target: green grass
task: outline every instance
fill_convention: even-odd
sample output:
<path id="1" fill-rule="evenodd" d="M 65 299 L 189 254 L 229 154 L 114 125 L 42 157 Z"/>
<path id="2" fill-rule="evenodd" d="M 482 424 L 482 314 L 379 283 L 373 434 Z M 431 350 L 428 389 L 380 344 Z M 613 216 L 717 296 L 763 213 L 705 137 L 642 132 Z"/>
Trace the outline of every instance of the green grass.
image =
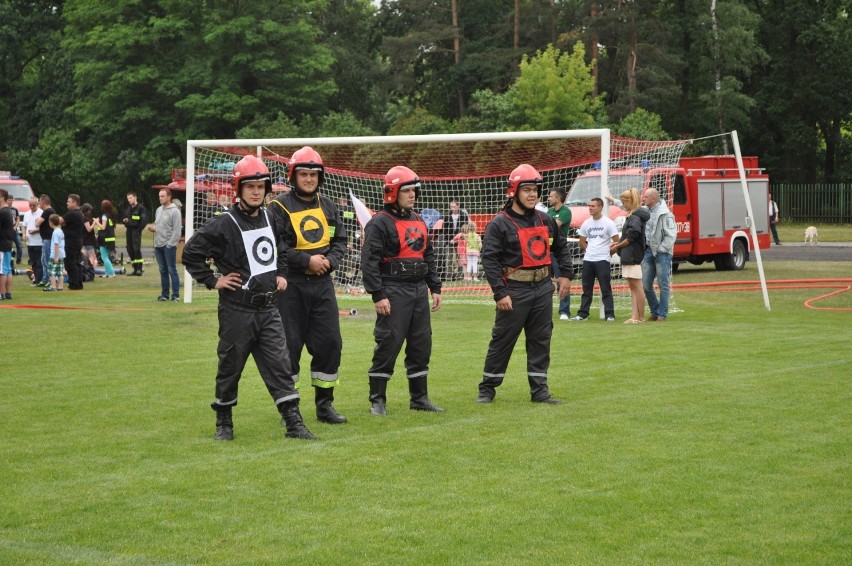
<path id="1" fill-rule="evenodd" d="M 302 403 L 308 426 L 323 439 L 315 443 L 287 440 L 252 361 L 247 365 L 235 414 L 235 442 L 212 441 L 214 414 L 209 408 L 216 368 L 216 308 L 209 299 L 190 305 L 154 302 L 159 284 L 152 268 L 143 278 L 124 277 L 88 284 L 83 293 L 46 294 L 16 282 L 14 303 L 90 307 L 83 310 L 0 309 L 7 342 L 0 387 L 4 433 L 0 448 L 0 563 L 7 564 L 580 564 L 848 564 L 852 559 L 852 367 L 849 354 L 852 291 L 816 303 L 835 310 L 806 309 L 803 302 L 833 289 L 771 290 L 772 312 L 765 311 L 759 291 L 676 288 L 677 311 L 666 324 L 555 323 L 550 384 L 562 407 L 530 404 L 520 343 L 494 405 L 473 403 L 493 320 L 493 307 L 449 301 L 434 317 L 430 396 L 447 414 L 409 412 L 401 361 L 389 387 L 389 416 L 369 416 L 366 373 L 373 347 L 369 302 L 343 297 L 341 307 L 358 307 L 362 315 L 341 318 L 345 345 L 336 407 L 351 420 L 344 426 L 321 425 L 314 420 L 311 401 Z M 768 279 L 852 278 L 852 263 L 767 262 Z M 750 263 L 744 272 L 726 273 L 691 266 L 674 276 L 676 285 L 758 277 Z"/>
<path id="2" fill-rule="evenodd" d="M 846 224 L 795 223 L 787 223 L 783 221 L 777 225 L 777 229 L 781 242 L 793 243 L 804 241 L 804 232 L 807 227 L 815 224 L 819 232 L 819 239 L 821 243 L 840 242 L 848 242 L 852 241 L 852 225 Z"/>

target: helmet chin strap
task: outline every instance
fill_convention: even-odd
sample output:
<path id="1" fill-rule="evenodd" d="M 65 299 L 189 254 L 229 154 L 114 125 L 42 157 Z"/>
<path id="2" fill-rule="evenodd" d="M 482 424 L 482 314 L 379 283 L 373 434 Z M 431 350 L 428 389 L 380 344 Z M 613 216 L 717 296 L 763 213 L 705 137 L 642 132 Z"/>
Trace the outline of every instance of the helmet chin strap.
<path id="1" fill-rule="evenodd" d="M 301 197 L 304 199 L 308 199 L 312 198 L 317 193 L 318 189 L 312 193 L 307 193 L 309 192 L 304 191 L 299 187 L 297 183 L 294 183 L 293 190 L 297 196 Z"/>
<path id="2" fill-rule="evenodd" d="M 245 199 L 240 198 L 239 205 L 240 209 L 241 209 L 245 212 L 250 215 L 254 215 L 260 208 L 260 206 L 254 207 L 249 206 L 244 200 Z"/>

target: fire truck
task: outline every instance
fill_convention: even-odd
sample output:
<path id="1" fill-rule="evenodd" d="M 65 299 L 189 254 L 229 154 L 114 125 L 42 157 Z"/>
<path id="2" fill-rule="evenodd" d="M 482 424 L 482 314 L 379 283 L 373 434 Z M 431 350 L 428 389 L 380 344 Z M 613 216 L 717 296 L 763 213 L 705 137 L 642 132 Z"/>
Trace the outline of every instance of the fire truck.
<path id="1" fill-rule="evenodd" d="M 22 179 L 18 176 L 12 175 L 10 171 L 0 171 L 0 188 L 5 189 L 14 200 L 13 205 L 19 212 L 22 215 L 29 211 L 29 199 L 35 195 L 28 181 Z"/>
<path id="2" fill-rule="evenodd" d="M 696 265 L 713 261 L 717 270 L 742 270 L 754 248 L 747 220 L 747 211 L 735 156 L 730 156 L 681 157 L 678 166 L 655 167 L 651 162 L 643 162 L 640 167 L 610 170 L 608 192 L 616 198 L 625 190 L 634 187 L 642 194 L 648 188 L 656 188 L 676 218 L 677 234 L 673 257 L 673 271 L 684 261 Z M 768 210 L 769 177 L 758 165 L 758 157 L 742 157 L 759 249 L 767 249 L 770 245 Z M 601 195 L 600 169 L 594 169 L 578 176 L 567 195 L 566 204 L 572 211 L 571 229 L 577 229 L 589 215 L 588 204 L 590 199 Z M 620 228 L 627 213 L 619 207 L 610 205 L 607 212 Z"/>

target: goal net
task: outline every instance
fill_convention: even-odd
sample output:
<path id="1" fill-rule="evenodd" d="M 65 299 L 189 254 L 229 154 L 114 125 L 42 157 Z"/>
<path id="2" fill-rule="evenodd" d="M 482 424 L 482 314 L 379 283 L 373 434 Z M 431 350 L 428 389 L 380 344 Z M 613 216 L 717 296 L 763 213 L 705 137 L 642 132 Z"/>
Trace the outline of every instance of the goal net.
<path id="1" fill-rule="evenodd" d="M 475 254 L 467 254 L 468 241 L 475 242 L 484 233 L 487 222 L 505 205 L 508 174 L 521 163 L 530 163 L 543 175 L 542 209 L 546 210 L 549 191 L 560 187 L 568 193 L 566 204 L 573 211 L 569 241 L 577 274 L 583 259 L 574 233 L 588 213 L 588 199 L 610 194 L 616 197 L 625 189 L 634 186 L 641 191 L 642 181 L 623 173 L 645 167 L 676 165 L 687 141 L 642 141 L 611 136 L 608 129 L 535 132 L 371 137 L 188 141 L 186 173 L 178 171 L 176 176 L 184 176 L 186 187 L 186 239 L 203 223 L 234 201 L 231 177 L 235 163 L 248 153 L 262 158 L 273 176 L 273 193 L 288 190 L 287 163 L 293 152 L 308 144 L 321 154 L 325 167 L 325 182 L 320 191 L 340 207 L 349 239 L 349 251 L 334 275 L 339 294 L 363 295 L 359 263 L 363 222 L 382 207 L 383 179 L 390 167 L 403 164 L 416 172 L 422 181 L 416 208 L 428 225 L 446 300 L 490 303 L 491 292 Z M 629 293 L 616 258 L 613 263 L 613 282 L 617 310 L 630 309 Z M 215 292 L 194 284 L 187 275 L 184 295 L 187 302 L 215 297 Z M 580 284 L 578 275 L 572 285 L 572 311 L 579 304 Z M 661 195 L 671 201 L 668 186 L 658 186 Z M 620 230 L 620 215 L 613 209 L 612 213 Z"/>

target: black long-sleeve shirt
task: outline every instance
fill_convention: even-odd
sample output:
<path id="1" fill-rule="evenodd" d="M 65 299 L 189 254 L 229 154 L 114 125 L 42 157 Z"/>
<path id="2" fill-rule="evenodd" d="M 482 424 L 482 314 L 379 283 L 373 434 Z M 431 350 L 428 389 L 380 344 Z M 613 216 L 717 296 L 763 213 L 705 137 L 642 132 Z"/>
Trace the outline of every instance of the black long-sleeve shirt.
<path id="1" fill-rule="evenodd" d="M 385 298 L 383 277 L 390 277 L 381 275 L 381 265 L 385 258 L 394 258 L 399 256 L 401 248 L 395 218 L 403 221 L 418 220 L 419 216 L 410 211 L 399 212 L 393 207 L 385 205 L 384 210 L 387 214 L 377 214 L 366 224 L 364 242 L 361 254 L 361 268 L 365 290 L 372 295 L 373 301 L 377 302 Z M 432 294 L 441 294 L 441 281 L 436 269 L 434 252 L 431 240 L 427 237 L 423 258 L 428 267 L 428 272 L 425 277 L 425 281 Z M 403 261 L 417 261 L 415 260 L 399 260 Z"/>
<path id="2" fill-rule="evenodd" d="M 322 254 L 327 258 L 331 266 L 330 272 L 336 270 L 347 251 L 347 233 L 345 224 L 336 206 L 331 200 L 321 195 L 316 195 L 309 201 L 305 201 L 297 197 L 293 191 L 279 196 L 270 203 L 268 210 L 275 218 L 275 224 L 281 230 L 286 246 L 285 251 L 290 273 L 294 275 L 303 274 L 308 266 L 311 256 Z M 321 209 L 331 231 L 329 245 L 311 249 L 298 249 L 297 245 L 298 241 L 296 230 L 303 227 L 295 227 L 287 211 L 295 214 L 310 209 Z M 309 235 L 302 231 L 303 235 Z"/>
<path id="3" fill-rule="evenodd" d="M 235 204 L 229 211 L 213 218 L 198 229 L 186 243 L 182 257 L 183 265 L 194 279 L 211 290 L 217 282 L 214 272 L 206 262 L 207 258 L 212 258 L 220 272 L 224 274 L 236 272 L 240 274 L 243 282 L 249 282 L 248 291 L 266 293 L 276 290 L 276 276 L 287 277 L 288 269 L 285 252 L 286 245 L 278 230 L 272 225 L 272 231 L 276 238 L 277 260 L 276 269 L 251 278 L 250 265 L 242 235 L 243 231 L 259 229 L 266 226 L 266 216 L 262 208 L 255 217 L 248 215 Z M 270 224 L 275 224 L 271 214 L 269 214 Z"/>
<path id="4" fill-rule="evenodd" d="M 137 202 L 136 206 L 127 206 L 124 216 L 128 221 L 126 225 L 128 230 L 135 230 L 141 232 L 148 223 L 148 214 L 146 208 L 142 204 Z"/>
<path id="5" fill-rule="evenodd" d="M 521 215 L 517 213 L 509 206 L 504 211 L 510 218 L 501 213 L 497 214 L 487 225 L 483 241 L 481 260 L 484 272 L 493 292 L 495 302 L 509 295 L 505 280 L 503 268 L 517 269 L 521 267 L 523 260 L 518 229 L 544 225 L 550 236 L 550 252 L 555 257 L 562 276 L 573 280 L 574 272 L 570 253 L 565 237 L 561 235 L 556 222 L 545 213 L 533 210 Z"/>

